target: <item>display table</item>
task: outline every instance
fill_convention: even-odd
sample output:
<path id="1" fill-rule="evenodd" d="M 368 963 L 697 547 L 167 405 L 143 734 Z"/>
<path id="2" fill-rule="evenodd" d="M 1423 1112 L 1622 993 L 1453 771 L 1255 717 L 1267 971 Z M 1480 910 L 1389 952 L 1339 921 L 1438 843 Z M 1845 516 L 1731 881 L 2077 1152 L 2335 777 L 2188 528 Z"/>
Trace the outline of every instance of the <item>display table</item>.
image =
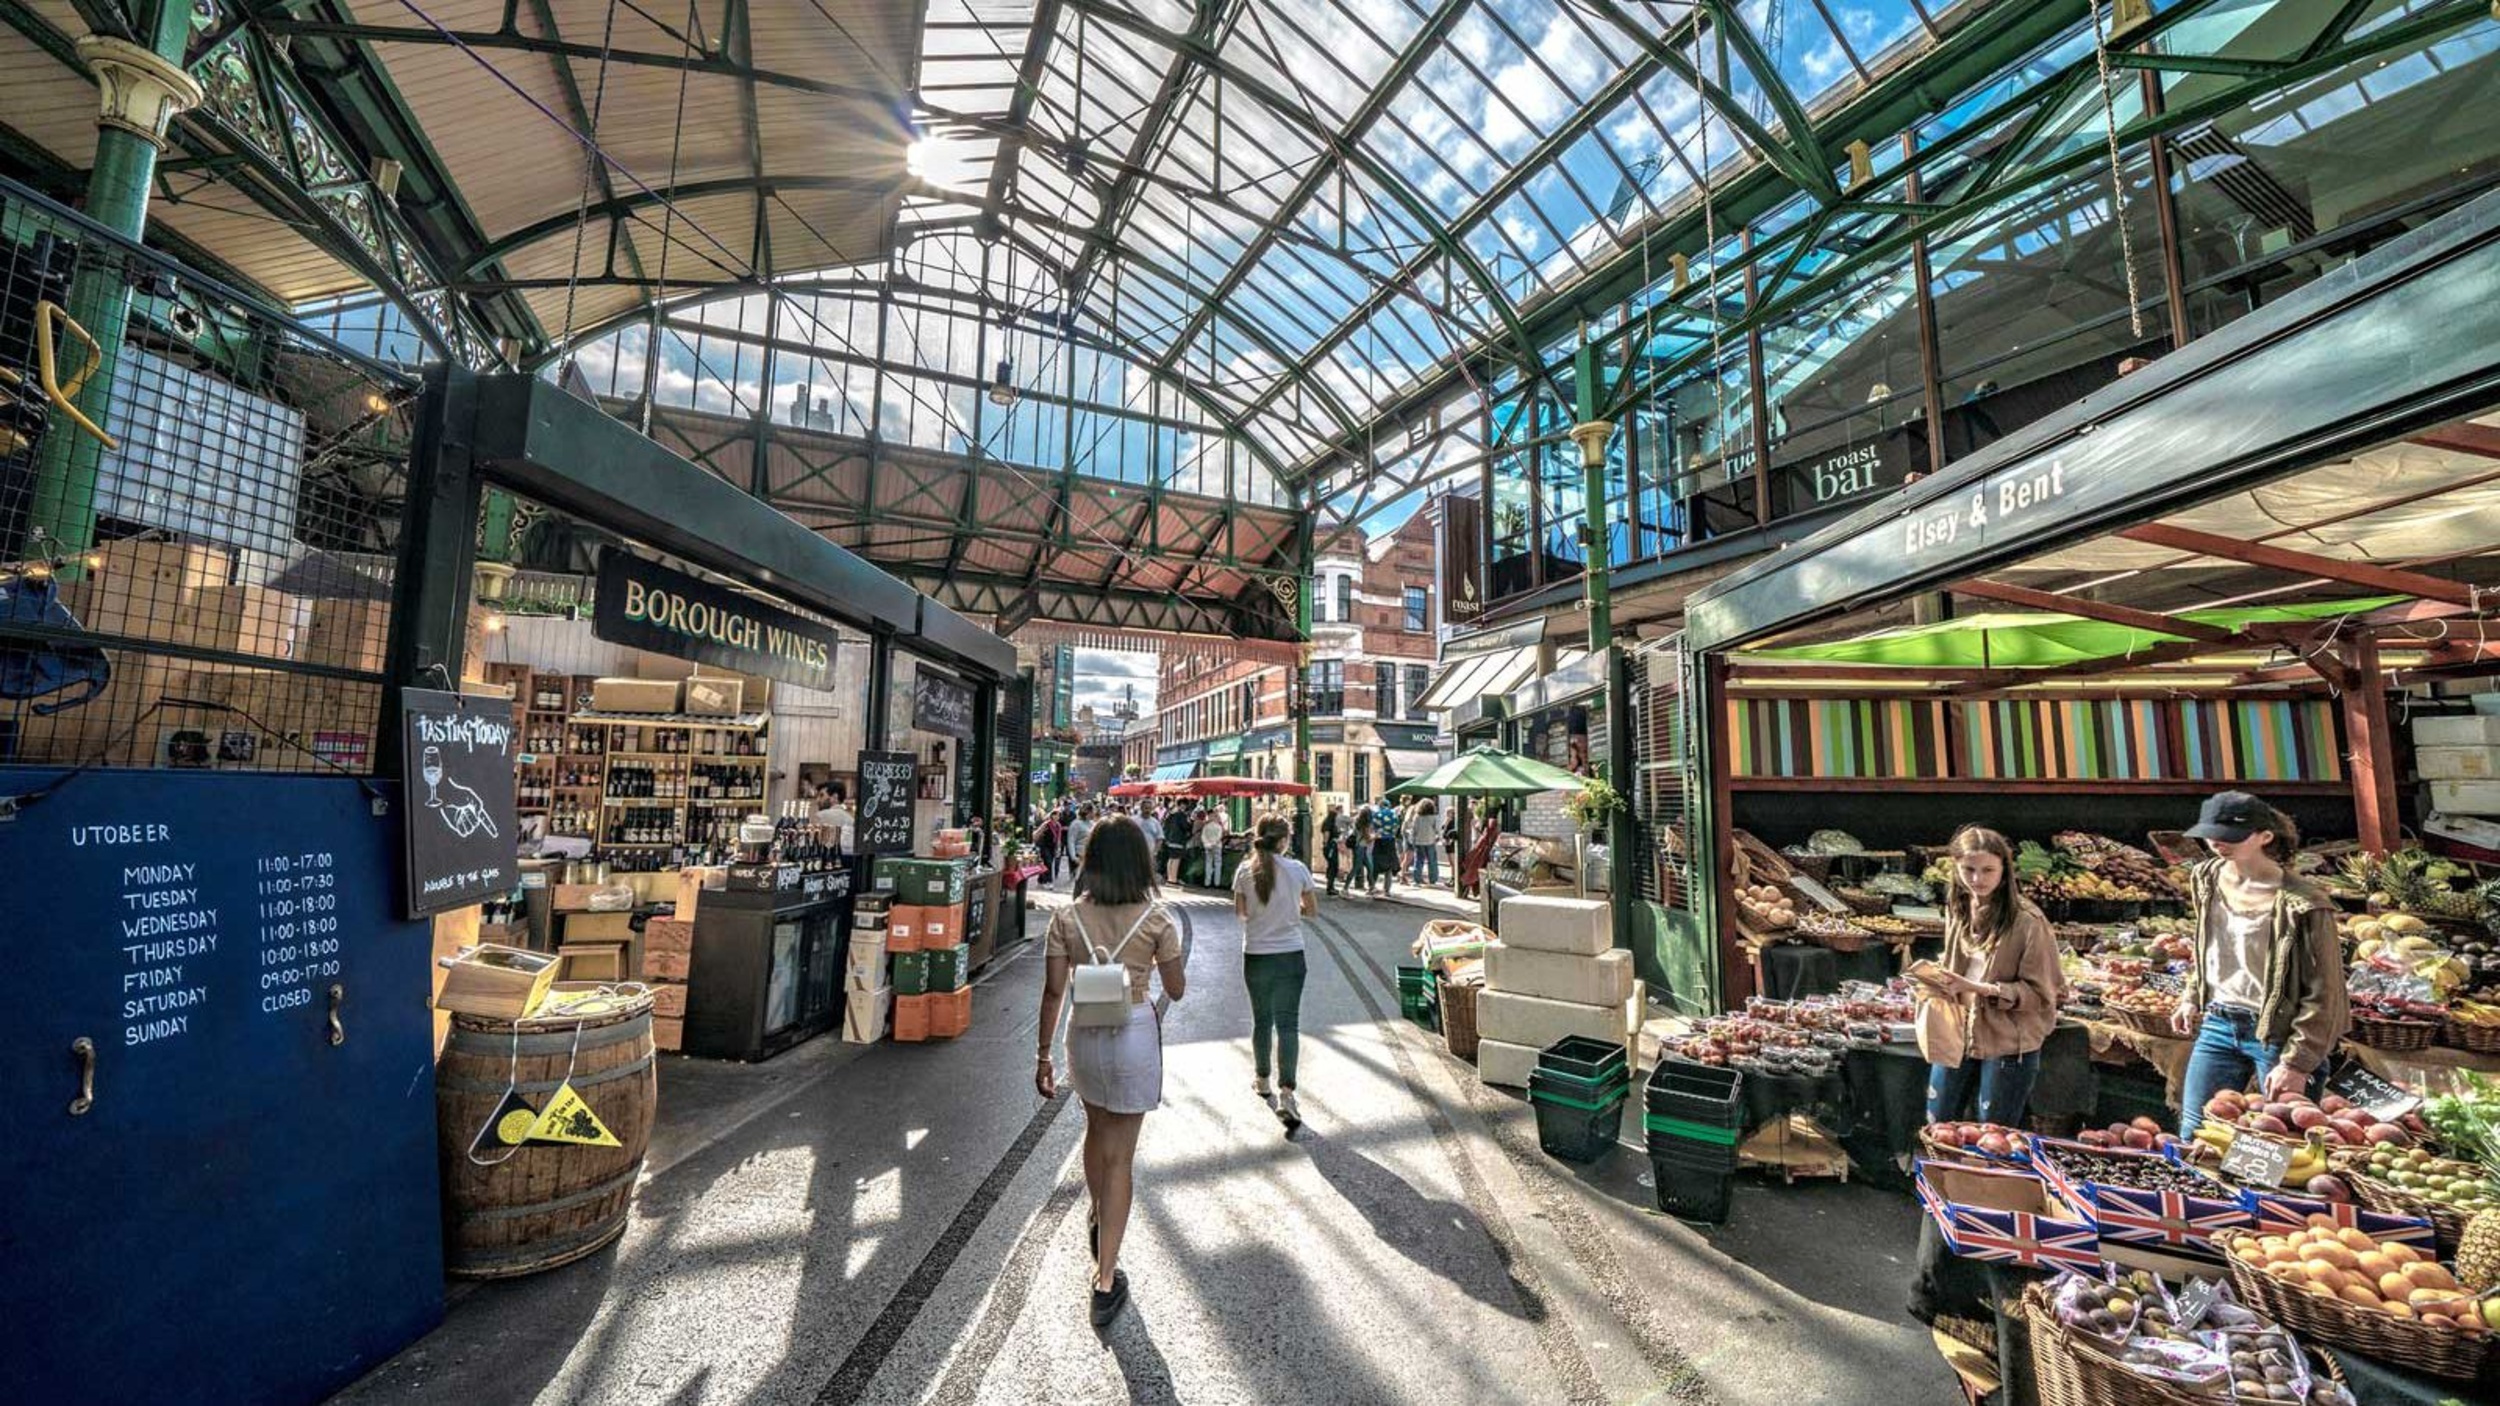
<path id="1" fill-rule="evenodd" d="M 1812 943 L 1780 942 L 1757 949 L 1762 994 L 1770 999 L 1793 1000 L 1836 992 L 1845 981 L 1856 980 L 1880 985 L 1901 973 L 1894 947 L 1872 942 L 1858 952 L 1844 954 Z"/>
<path id="2" fill-rule="evenodd" d="M 813 894 L 800 890 L 765 893 L 731 889 L 705 895 L 697 911 L 689 976 L 683 1048 L 687 1055 L 750 1061 L 764 1059 L 840 1024 L 843 950 L 850 924 L 852 871 L 838 870 Z"/>

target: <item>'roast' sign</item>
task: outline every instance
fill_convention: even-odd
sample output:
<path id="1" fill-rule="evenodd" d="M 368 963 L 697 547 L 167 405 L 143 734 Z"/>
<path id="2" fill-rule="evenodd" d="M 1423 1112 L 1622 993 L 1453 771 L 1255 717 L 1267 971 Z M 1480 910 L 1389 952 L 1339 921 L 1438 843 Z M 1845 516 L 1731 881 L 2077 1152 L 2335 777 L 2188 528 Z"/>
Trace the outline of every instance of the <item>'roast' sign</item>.
<path id="1" fill-rule="evenodd" d="M 621 551 L 603 553 L 597 581 L 593 634 L 603 640 L 811 688 L 827 688 L 832 682 L 837 643 L 833 628 L 756 599 Z"/>

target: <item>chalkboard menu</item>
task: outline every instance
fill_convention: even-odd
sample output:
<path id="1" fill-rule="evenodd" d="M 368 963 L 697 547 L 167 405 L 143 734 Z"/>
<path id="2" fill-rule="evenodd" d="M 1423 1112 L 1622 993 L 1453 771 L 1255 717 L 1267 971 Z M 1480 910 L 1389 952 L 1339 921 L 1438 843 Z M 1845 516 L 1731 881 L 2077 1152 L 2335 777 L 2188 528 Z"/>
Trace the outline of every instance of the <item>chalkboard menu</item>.
<path id="1" fill-rule="evenodd" d="M 514 786 L 514 729 L 509 699 L 409 688 L 403 691 L 407 769 L 403 809 L 408 851 L 408 913 L 419 917 L 472 905 L 513 888 L 517 880 Z"/>
<path id="2" fill-rule="evenodd" d="M 912 847 L 917 786 L 918 760 L 912 752 L 860 752 L 858 764 L 859 802 L 854 847 L 861 854 L 908 854 Z"/>
<path id="3" fill-rule="evenodd" d="M 917 729 L 957 737 L 968 737 L 972 733 L 974 696 L 970 688 L 924 668 L 916 672 L 913 693 L 913 726 Z"/>

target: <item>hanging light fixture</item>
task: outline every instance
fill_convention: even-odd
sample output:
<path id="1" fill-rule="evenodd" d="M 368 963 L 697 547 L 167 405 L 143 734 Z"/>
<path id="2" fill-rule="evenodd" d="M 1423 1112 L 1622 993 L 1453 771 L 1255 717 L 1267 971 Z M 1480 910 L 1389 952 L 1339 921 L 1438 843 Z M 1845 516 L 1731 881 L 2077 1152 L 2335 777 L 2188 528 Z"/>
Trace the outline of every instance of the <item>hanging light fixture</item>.
<path id="1" fill-rule="evenodd" d="M 1003 358 L 998 362 L 993 382 L 987 393 L 989 401 L 994 405 L 1004 408 L 1013 407 L 1020 399 L 1020 391 L 1014 382 L 1012 364 L 1010 360 Z"/>

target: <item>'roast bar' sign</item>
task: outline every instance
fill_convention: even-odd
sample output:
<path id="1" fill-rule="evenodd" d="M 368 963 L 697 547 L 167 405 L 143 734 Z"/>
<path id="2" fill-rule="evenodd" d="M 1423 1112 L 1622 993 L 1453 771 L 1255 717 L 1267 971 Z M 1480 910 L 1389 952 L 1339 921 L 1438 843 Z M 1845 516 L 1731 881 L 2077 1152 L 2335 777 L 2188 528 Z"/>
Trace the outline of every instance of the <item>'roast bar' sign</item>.
<path id="1" fill-rule="evenodd" d="M 593 634 L 603 640 L 811 688 L 827 688 L 832 682 L 837 639 L 832 628 L 754 598 L 621 551 L 611 550 L 602 554 L 597 582 Z"/>

